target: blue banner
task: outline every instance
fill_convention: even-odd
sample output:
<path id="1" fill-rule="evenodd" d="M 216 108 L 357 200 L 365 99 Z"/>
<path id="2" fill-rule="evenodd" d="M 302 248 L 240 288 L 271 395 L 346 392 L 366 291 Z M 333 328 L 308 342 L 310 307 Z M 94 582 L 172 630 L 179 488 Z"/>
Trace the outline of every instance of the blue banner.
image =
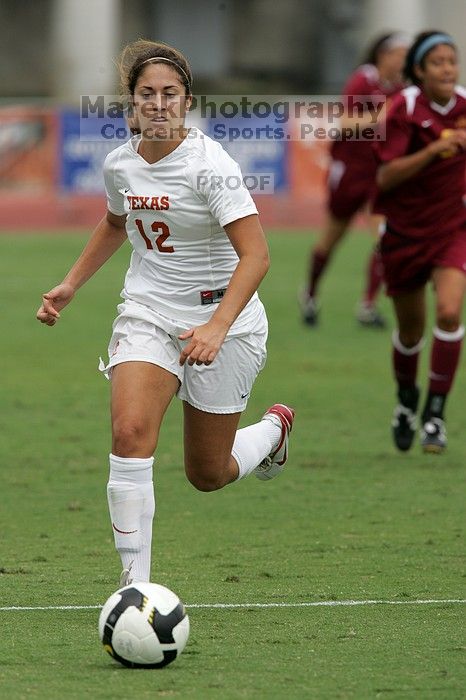
<path id="1" fill-rule="evenodd" d="M 70 109 L 60 112 L 60 185 L 63 190 L 79 194 L 99 194 L 104 192 L 103 169 L 103 163 L 107 154 L 123 142 L 114 137 L 108 138 L 102 133 L 103 123 L 102 119 L 92 119 L 80 120 L 79 111 Z M 126 129 L 124 118 L 111 120 L 112 129 L 121 127 Z"/>
<path id="2" fill-rule="evenodd" d="M 107 154 L 127 140 L 130 136 L 124 118 L 106 119 L 89 117 L 81 120 L 78 110 L 66 109 L 60 112 L 60 185 L 63 191 L 79 194 L 99 194 L 104 192 L 103 171 L 103 163 Z M 234 118 L 226 121 L 221 119 L 203 119 L 199 126 L 209 136 L 220 143 L 231 156 L 238 162 L 246 182 L 254 176 L 271 175 L 272 190 L 276 192 L 284 191 L 288 185 L 286 162 L 287 158 L 287 134 L 277 133 L 277 125 L 271 122 L 268 126 L 263 120 Z"/>
<path id="3" fill-rule="evenodd" d="M 210 137 L 219 142 L 239 165 L 244 176 L 253 174 L 257 175 L 272 174 L 274 183 L 274 191 L 283 191 L 288 186 L 286 163 L 287 141 L 286 127 L 279 126 L 271 120 L 269 124 L 265 119 L 228 118 L 227 120 L 221 118 L 217 119 L 210 119 L 206 124 L 206 132 Z"/>

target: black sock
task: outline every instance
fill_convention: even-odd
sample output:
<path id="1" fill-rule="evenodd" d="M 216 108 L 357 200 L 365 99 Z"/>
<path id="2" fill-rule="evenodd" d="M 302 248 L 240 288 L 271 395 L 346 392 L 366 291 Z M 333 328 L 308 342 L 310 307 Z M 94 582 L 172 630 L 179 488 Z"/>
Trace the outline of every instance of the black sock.
<path id="1" fill-rule="evenodd" d="M 436 394 L 432 392 L 429 392 L 423 412 L 422 417 L 423 422 L 427 422 L 431 418 L 438 418 L 443 419 L 443 415 L 447 396 L 446 394 Z"/>
<path id="2" fill-rule="evenodd" d="M 401 404 L 409 408 L 414 412 L 416 412 L 418 404 L 419 398 L 419 389 L 415 386 L 410 386 L 406 387 L 398 387 L 398 398 Z"/>

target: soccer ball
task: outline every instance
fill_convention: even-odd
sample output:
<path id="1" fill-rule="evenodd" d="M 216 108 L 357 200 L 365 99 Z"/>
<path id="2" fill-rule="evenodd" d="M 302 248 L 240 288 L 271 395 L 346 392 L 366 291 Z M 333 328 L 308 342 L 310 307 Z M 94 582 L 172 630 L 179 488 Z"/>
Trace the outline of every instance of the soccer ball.
<path id="1" fill-rule="evenodd" d="M 189 619 L 184 607 L 177 595 L 163 585 L 141 582 L 128 585 L 112 594 L 103 606 L 99 619 L 99 637 L 106 651 L 116 660 L 129 668 L 160 668 L 174 661 L 182 652 L 187 642 L 189 634 Z"/>

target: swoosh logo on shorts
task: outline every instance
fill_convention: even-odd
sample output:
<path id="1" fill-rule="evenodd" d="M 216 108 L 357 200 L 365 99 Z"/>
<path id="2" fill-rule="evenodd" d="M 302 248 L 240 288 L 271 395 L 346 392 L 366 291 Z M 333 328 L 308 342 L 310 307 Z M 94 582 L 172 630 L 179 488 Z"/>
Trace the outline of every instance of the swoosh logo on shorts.
<path id="1" fill-rule="evenodd" d="M 127 535 L 136 533 L 138 531 L 137 529 L 132 531 L 123 531 L 116 527 L 114 523 L 112 523 L 112 526 L 115 531 L 121 534 L 123 534 Z"/>

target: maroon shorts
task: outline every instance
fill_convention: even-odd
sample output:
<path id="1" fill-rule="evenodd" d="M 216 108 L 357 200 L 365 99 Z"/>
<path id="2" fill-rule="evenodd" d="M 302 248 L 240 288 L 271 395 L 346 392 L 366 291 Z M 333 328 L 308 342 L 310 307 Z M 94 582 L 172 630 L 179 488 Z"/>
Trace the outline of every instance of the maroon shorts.
<path id="1" fill-rule="evenodd" d="M 376 187 L 375 183 L 376 169 L 370 160 L 365 163 L 361 162 L 353 163 L 340 160 L 333 160 L 330 165 L 327 182 L 329 194 L 328 207 L 333 216 L 338 219 L 350 218 L 369 201 L 374 197 Z"/>
<path id="2" fill-rule="evenodd" d="M 430 279 L 433 269 L 438 268 L 457 268 L 466 274 L 466 229 L 461 229 L 438 238 L 410 238 L 396 232 L 387 223 L 387 231 L 381 236 L 380 245 L 387 296 L 393 296 L 412 291 L 425 285 Z"/>

